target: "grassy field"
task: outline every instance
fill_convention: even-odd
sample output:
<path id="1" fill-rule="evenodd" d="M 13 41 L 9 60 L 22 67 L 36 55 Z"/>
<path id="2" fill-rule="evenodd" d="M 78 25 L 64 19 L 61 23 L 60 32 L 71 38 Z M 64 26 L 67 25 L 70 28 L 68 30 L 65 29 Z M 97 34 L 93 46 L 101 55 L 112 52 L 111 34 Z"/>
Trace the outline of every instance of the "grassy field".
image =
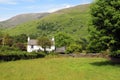
<path id="1" fill-rule="evenodd" d="M 0 80 L 120 80 L 120 65 L 116 64 L 117 65 L 109 63 L 106 59 L 100 58 L 44 58 L 42 59 L 24 60 L 17 61 L 5 62 L 1 62 L 0 65 Z"/>

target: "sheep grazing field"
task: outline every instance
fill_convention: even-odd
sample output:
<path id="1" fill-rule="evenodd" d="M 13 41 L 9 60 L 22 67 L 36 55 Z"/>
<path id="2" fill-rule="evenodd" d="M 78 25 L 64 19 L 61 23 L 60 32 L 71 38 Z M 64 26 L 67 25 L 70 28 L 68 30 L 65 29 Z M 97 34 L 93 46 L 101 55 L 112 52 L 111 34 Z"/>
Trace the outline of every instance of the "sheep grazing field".
<path id="1" fill-rule="evenodd" d="M 0 62 L 0 80 L 120 80 L 120 64 L 113 64 L 106 60 L 107 59 L 101 58 L 79 58 L 65 57 L 63 58 L 42 58 L 38 59 L 24 60 L 15 61 L 5 62 Z"/>

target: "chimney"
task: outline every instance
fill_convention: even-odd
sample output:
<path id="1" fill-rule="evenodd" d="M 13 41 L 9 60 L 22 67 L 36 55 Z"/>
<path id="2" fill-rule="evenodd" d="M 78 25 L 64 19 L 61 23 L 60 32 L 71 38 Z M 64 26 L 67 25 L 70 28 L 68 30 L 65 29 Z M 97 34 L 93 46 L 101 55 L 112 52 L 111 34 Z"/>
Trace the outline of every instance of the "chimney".
<path id="1" fill-rule="evenodd" d="M 28 43 L 30 41 L 30 37 L 28 37 Z"/>
<path id="2" fill-rule="evenodd" d="M 54 41 L 54 37 L 53 36 L 52 41 Z"/>
<path id="3" fill-rule="evenodd" d="M 53 42 L 53 45 L 55 45 L 55 41 L 54 36 L 51 41 Z"/>

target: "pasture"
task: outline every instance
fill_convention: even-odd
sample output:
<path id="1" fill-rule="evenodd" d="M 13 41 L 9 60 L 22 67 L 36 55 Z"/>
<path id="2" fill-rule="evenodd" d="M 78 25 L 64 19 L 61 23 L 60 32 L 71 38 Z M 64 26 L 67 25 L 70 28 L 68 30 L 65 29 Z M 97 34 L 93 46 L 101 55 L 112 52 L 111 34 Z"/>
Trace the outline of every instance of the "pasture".
<path id="1" fill-rule="evenodd" d="M 15 61 L 5 62 L 1 62 L 0 65 L 0 80 L 120 80 L 120 65 L 118 64 L 113 64 L 107 61 L 106 59 L 102 58 L 74 58 L 68 57 L 66 58 L 42 58 L 38 59 L 24 60 Z"/>

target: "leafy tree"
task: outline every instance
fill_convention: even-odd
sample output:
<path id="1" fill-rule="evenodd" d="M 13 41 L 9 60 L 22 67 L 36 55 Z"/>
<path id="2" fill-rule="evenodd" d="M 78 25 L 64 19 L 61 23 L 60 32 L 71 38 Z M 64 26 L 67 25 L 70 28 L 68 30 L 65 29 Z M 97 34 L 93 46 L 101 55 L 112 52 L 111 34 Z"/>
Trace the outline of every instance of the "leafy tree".
<path id="1" fill-rule="evenodd" d="M 13 42 L 13 41 L 12 37 L 7 34 L 4 34 L 3 37 L 2 41 L 3 47 L 5 45 L 12 46 Z"/>
<path id="2" fill-rule="evenodd" d="M 90 31 L 91 35 L 90 41 L 89 48 L 96 51 L 98 50 L 99 52 L 103 50 L 108 50 L 112 52 L 120 50 L 120 34 L 119 36 L 120 32 L 120 0 L 96 0 L 92 5 L 91 9 L 92 21 L 92 23 L 91 21 L 93 28 L 94 26 L 94 29 Z M 117 53 L 113 53 L 115 54 L 111 54 L 113 55 L 117 55 Z"/>
<path id="3" fill-rule="evenodd" d="M 74 41 L 71 36 L 65 33 L 60 32 L 56 34 L 55 37 L 55 44 L 57 47 L 68 46 L 73 42 L 74 42 Z"/>
<path id="4" fill-rule="evenodd" d="M 44 48 L 45 53 L 46 51 L 46 47 L 50 47 L 52 44 L 51 40 L 50 40 L 46 37 L 42 37 L 38 38 L 38 45 L 39 45 L 43 48 Z"/>
<path id="5" fill-rule="evenodd" d="M 82 50 L 86 50 L 86 46 L 88 45 L 88 40 L 85 38 L 79 38 L 79 39 L 75 41 L 75 43 L 82 46 Z"/>
<path id="6" fill-rule="evenodd" d="M 29 37 L 25 34 L 21 34 L 14 37 L 14 42 L 19 43 L 17 42 L 22 42 L 23 43 L 27 42 L 27 37 Z"/>
<path id="7" fill-rule="evenodd" d="M 68 45 L 66 52 L 69 53 L 78 52 L 82 52 L 82 46 L 74 43 L 72 43 L 72 45 L 71 43 L 69 47 Z"/>
<path id="8" fill-rule="evenodd" d="M 2 45 L 2 40 L 3 36 L 2 32 L 0 32 L 0 45 Z"/>
<path id="9" fill-rule="evenodd" d="M 55 31 L 61 26 L 56 23 L 57 22 L 52 23 L 54 22 L 46 22 L 42 21 L 42 23 L 37 26 L 37 29 L 40 29 L 44 31 Z"/>
<path id="10" fill-rule="evenodd" d="M 19 42 L 17 43 L 15 43 L 13 47 L 14 47 L 19 50 L 24 51 L 26 51 L 26 44 Z"/>

